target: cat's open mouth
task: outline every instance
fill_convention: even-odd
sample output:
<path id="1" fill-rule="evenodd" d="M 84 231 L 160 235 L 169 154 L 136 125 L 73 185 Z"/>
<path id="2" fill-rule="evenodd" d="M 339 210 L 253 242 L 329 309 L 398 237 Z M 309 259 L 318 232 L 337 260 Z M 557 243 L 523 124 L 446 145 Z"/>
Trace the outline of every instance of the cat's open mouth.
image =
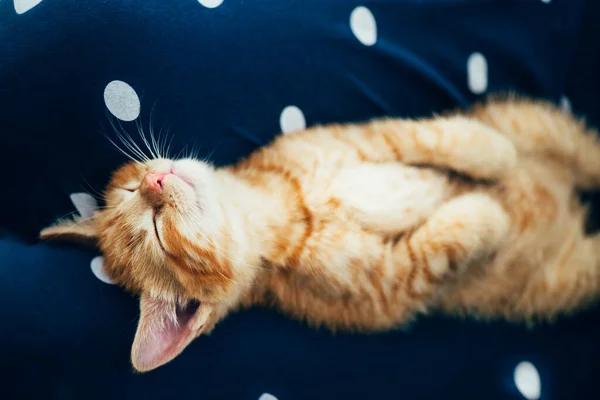
<path id="1" fill-rule="evenodd" d="M 212 313 L 212 305 L 191 300 L 182 305 L 178 305 L 172 300 L 157 299 L 147 295 L 142 295 L 140 302 L 140 319 L 136 336 L 132 349 L 132 362 L 137 371 L 145 371 L 150 370 L 169 361 L 175 357 L 195 338 L 202 333 L 204 327 Z"/>

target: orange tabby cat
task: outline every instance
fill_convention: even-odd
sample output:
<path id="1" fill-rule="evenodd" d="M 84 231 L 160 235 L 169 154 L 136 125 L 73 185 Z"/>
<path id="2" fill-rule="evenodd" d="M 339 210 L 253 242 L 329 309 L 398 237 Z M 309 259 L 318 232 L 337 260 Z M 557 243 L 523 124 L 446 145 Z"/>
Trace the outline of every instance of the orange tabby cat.
<path id="1" fill-rule="evenodd" d="M 578 309 L 597 297 L 600 284 L 600 238 L 583 234 L 585 212 L 574 195 L 575 187 L 600 187 L 600 146 L 594 133 L 570 115 L 544 103 L 512 99 L 484 103 L 465 113 L 418 121 L 387 119 L 365 123 L 319 127 L 281 137 L 234 166 L 219 169 L 193 159 L 170 160 L 153 153 L 154 159 L 126 164 L 115 172 L 106 190 L 106 207 L 89 220 L 62 222 L 41 232 L 42 238 L 58 238 L 96 243 L 103 253 L 106 273 L 126 288 L 141 295 L 141 316 L 132 349 L 132 365 L 139 371 L 151 370 L 175 358 L 195 337 L 208 332 L 232 310 L 256 305 L 274 306 L 288 315 L 336 330 L 377 331 L 397 327 L 428 311 L 525 321 L 545 320 Z"/>

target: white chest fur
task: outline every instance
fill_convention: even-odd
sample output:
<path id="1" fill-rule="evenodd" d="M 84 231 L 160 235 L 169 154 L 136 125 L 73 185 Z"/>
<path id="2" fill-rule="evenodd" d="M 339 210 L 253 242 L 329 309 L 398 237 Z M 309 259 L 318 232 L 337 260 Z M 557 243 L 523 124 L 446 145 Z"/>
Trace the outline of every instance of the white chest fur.
<path id="1" fill-rule="evenodd" d="M 366 164 L 343 169 L 333 180 L 331 188 L 332 195 L 337 198 L 344 204 L 353 208 L 356 212 L 357 217 L 366 228 L 373 229 L 385 234 L 401 231 L 413 226 L 430 215 L 447 197 L 448 178 L 443 174 L 435 171 L 412 167 L 396 163 L 382 164 Z"/>

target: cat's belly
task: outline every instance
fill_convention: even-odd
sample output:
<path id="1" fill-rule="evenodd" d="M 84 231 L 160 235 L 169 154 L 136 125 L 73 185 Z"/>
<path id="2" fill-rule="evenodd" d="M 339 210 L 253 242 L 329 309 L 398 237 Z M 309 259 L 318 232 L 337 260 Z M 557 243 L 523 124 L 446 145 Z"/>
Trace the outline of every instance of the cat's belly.
<path id="1" fill-rule="evenodd" d="M 422 221 L 433 213 L 436 208 L 450 196 L 448 176 L 440 172 L 424 168 L 412 167 L 397 163 L 381 164 L 370 164 L 366 163 L 358 166 L 343 169 L 333 180 L 330 188 L 332 196 L 338 199 L 343 205 L 352 209 L 353 214 L 366 229 L 372 230 L 385 234 L 395 234 L 410 228 Z"/>

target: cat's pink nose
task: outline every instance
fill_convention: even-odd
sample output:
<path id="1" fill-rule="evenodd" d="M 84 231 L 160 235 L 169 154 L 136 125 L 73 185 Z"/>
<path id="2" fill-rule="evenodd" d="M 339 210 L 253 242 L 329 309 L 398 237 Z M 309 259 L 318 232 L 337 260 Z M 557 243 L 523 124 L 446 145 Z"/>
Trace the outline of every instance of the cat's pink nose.
<path id="1" fill-rule="evenodd" d="M 144 178 L 145 186 L 151 191 L 162 191 L 162 183 L 165 177 L 169 173 L 157 172 L 148 172 Z"/>

